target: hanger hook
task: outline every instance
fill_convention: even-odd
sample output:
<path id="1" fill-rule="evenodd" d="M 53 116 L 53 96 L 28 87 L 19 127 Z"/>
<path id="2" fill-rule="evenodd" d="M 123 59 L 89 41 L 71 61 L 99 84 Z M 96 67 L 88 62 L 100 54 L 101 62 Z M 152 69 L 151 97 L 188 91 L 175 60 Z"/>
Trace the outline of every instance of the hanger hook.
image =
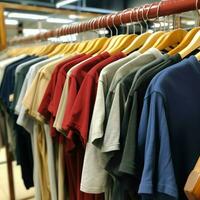
<path id="1" fill-rule="evenodd" d="M 100 24 L 101 16 L 99 16 L 99 17 L 95 19 L 95 23 L 97 20 L 97 31 L 98 29 L 97 34 L 100 29 L 99 22 Z M 98 33 L 98 35 L 99 35 L 99 34 Z"/>
<path id="2" fill-rule="evenodd" d="M 122 12 L 118 12 L 118 13 L 120 20 L 120 25 L 123 26 L 123 22 L 122 19 L 123 13 L 125 13 L 128 9 L 124 10 Z M 127 34 L 128 34 L 128 33 L 127 32 Z"/>
<path id="3" fill-rule="evenodd" d="M 143 32 L 143 28 L 141 23 L 139 19 L 139 11 L 141 7 L 139 6 L 137 9 L 137 19 L 140 26 L 140 30 L 142 34 Z"/>
<path id="4" fill-rule="evenodd" d="M 157 10 L 157 17 L 160 27 L 160 31 L 161 29 L 161 23 L 159 19 L 159 15 L 160 7 L 162 3 L 162 0 L 158 3 Z"/>
<path id="5" fill-rule="evenodd" d="M 130 25 L 127 25 L 127 34 L 131 33 L 130 32 L 130 28 L 129 27 L 132 23 L 133 25 L 132 14 L 133 14 L 132 9 L 127 9 L 123 12 L 129 11 L 130 13 L 129 18 L 130 16 Z"/>
<path id="6" fill-rule="evenodd" d="M 105 16 L 101 16 L 100 19 L 99 23 L 101 23 Z M 105 30 L 107 29 L 103 28 L 104 32 L 103 36 L 104 34 L 104 38 L 106 35 Z M 100 28 L 100 25 L 99 26 Z"/>
<path id="7" fill-rule="evenodd" d="M 116 31 L 116 35 L 118 35 L 118 30 L 115 24 L 115 19 L 117 16 L 117 14 L 114 14 L 110 17 L 112 17 L 112 24 L 114 27 Z"/>
<path id="8" fill-rule="evenodd" d="M 151 3 L 148 8 L 148 9 L 146 13 L 146 19 L 151 22 L 153 22 L 155 22 L 157 18 L 156 18 L 152 20 L 153 19 L 149 19 L 149 12 L 151 8 L 155 3 Z M 155 33 L 155 24 L 153 23 L 153 30 Z"/>
<path id="9" fill-rule="evenodd" d="M 129 9 L 126 9 L 119 13 L 120 17 L 120 23 L 123 27 L 124 22 L 123 24 L 122 18 L 123 14 L 127 12 L 127 11 L 131 11 L 133 9 L 127 8 Z M 127 29 L 126 34 L 129 34 L 129 25 L 127 25 Z M 130 20 L 131 22 L 131 18 L 130 16 Z"/>
<path id="10" fill-rule="evenodd" d="M 198 16 L 198 25 L 199 27 L 200 16 L 199 7 L 198 9 L 199 0 L 196 0 L 196 9 Z"/>
<path id="11" fill-rule="evenodd" d="M 131 20 L 131 21 L 133 25 L 133 32 L 135 35 L 136 31 L 136 27 L 134 22 L 132 21 L 134 20 Z M 132 19 L 133 15 L 133 14 L 135 11 L 136 9 L 137 11 L 137 8 L 133 8 L 132 10 L 131 8 L 131 17 L 130 15 L 131 19 Z M 137 24 L 139 22 L 138 13 L 139 12 L 136 12 L 136 16 Z"/>
<path id="12" fill-rule="evenodd" d="M 144 10 L 146 7 L 147 5 L 148 7 L 148 4 L 144 4 L 144 6 L 142 8 L 142 16 L 143 20 L 145 23 L 146 27 L 146 31 L 148 31 L 148 29 L 147 18 L 145 21 L 144 14 Z"/>
<path id="13" fill-rule="evenodd" d="M 108 19 L 112 16 L 110 15 L 106 15 L 108 16 L 104 16 L 106 17 L 106 21 L 107 27 L 110 31 L 111 35 L 112 38 L 113 35 L 112 30 L 109 25 L 108 23 Z"/>

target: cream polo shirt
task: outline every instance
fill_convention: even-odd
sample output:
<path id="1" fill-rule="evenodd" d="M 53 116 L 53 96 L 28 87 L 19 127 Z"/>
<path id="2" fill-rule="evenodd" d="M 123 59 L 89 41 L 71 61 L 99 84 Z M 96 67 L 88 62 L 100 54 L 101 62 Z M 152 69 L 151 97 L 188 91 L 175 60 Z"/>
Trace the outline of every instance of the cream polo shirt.
<path id="1" fill-rule="evenodd" d="M 103 137 L 104 131 L 104 121 L 106 112 L 105 107 L 105 102 L 107 93 L 113 77 L 116 71 L 123 65 L 140 55 L 140 53 L 136 51 L 128 56 L 112 63 L 107 66 L 101 71 L 98 82 L 97 93 L 93 113 L 91 122 L 90 127 L 88 143 L 87 143 L 83 166 L 81 184 L 81 191 L 91 193 L 100 193 L 105 192 L 106 189 L 107 175 L 106 171 L 100 165 L 98 160 L 101 156 L 100 150 L 95 147 L 92 143 L 96 138 Z"/>
<path id="2" fill-rule="evenodd" d="M 62 57 L 60 56 L 56 56 L 51 58 L 50 58 L 46 60 L 33 65 L 29 70 L 24 81 L 19 97 L 15 108 L 15 113 L 18 114 L 17 124 L 23 127 L 31 134 L 33 133 L 33 122 L 30 116 L 27 114 L 26 109 L 22 104 L 22 101 L 25 95 L 27 90 L 31 85 L 39 69 L 46 65 L 47 64 L 54 61 Z"/>
<path id="3" fill-rule="evenodd" d="M 19 56 L 11 58 L 6 59 L 0 62 L 0 86 L 4 75 L 5 69 L 9 64 L 13 64 L 12 63 L 24 58 L 25 56 L 26 58 L 26 55 L 23 55 Z"/>
<path id="4" fill-rule="evenodd" d="M 62 128 L 62 124 L 65 112 L 67 102 L 68 92 L 69 82 L 69 78 L 73 70 L 78 66 L 90 59 L 92 58 L 89 58 L 85 60 L 71 68 L 67 73 L 65 82 L 62 93 L 60 101 L 57 112 L 56 117 L 54 122 L 53 127 L 57 129 L 57 131 L 61 132 L 61 133 L 63 132 Z"/>
<path id="5" fill-rule="evenodd" d="M 45 91 L 49 82 L 54 69 L 55 69 L 55 65 L 58 64 L 64 60 L 65 59 L 67 58 L 63 57 L 46 65 L 41 68 L 36 75 L 31 85 L 28 89 L 22 102 L 23 106 L 27 109 L 29 115 L 33 117 L 39 121 L 44 121 L 44 119 L 42 115 L 38 112 L 38 109 L 39 107 Z"/>

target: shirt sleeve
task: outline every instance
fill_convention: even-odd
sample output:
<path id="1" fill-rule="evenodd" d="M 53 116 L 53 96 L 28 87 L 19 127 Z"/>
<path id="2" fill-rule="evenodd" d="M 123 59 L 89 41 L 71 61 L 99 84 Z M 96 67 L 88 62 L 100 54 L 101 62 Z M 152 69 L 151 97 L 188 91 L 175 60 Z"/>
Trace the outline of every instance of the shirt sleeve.
<path id="1" fill-rule="evenodd" d="M 104 123 L 106 114 L 106 92 L 105 92 L 107 84 L 106 79 L 103 81 L 104 80 L 99 80 L 98 83 L 97 91 L 94 108 L 93 111 L 91 123 L 90 125 L 89 140 L 93 145 L 100 149 L 101 149 L 103 141 L 105 127 Z"/>
<path id="2" fill-rule="evenodd" d="M 64 116 L 63 120 L 62 125 L 63 130 L 68 131 L 69 115 L 70 117 L 71 109 L 72 107 L 76 98 L 78 91 L 78 87 L 76 79 L 72 74 L 69 79 L 69 88 L 68 93 L 67 100 Z"/>
<path id="3" fill-rule="evenodd" d="M 123 95 L 124 94 L 120 92 L 120 85 L 118 84 L 114 94 L 114 96 L 110 112 L 108 119 L 104 137 L 102 147 L 102 152 L 109 152 L 116 151 L 120 149 L 120 135 L 121 123 L 121 119 L 123 114 L 122 110 L 124 109 L 122 108 L 125 104 L 125 99 Z"/>
<path id="4" fill-rule="evenodd" d="M 51 114 L 48 109 L 48 107 L 51 101 L 52 92 L 53 88 L 53 83 L 55 78 L 55 74 L 52 74 L 51 79 L 48 84 L 47 88 L 46 89 L 40 105 L 38 111 L 41 115 L 43 115 L 46 119 L 47 120 L 49 121 L 50 120 L 50 116 Z"/>
<path id="5" fill-rule="evenodd" d="M 73 129 L 77 130 L 80 134 L 82 140 L 84 145 L 86 145 L 88 136 L 89 128 L 89 126 L 92 114 L 93 108 L 95 102 L 96 92 L 96 85 L 95 80 L 92 76 L 88 75 L 87 76 L 83 82 L 76 98 L 72 108 L 69 122 L 67 125 L 69 128 L 73 130 Z"/>
<path id="6" fill-rule="evenodd" d="M 41 72 L 41 70 L 39 70 L 36 75 L 33 81 L 30 86 L 27 90 L 22 102 L 23 106 L 25 107 L 27 111 L 30 111 L 32 109 L 33 103 L 35 97 L 35 93 L 37 86 L 38 88 L 38 83 L 40 78 Z"/>
<path id="7" fill-rule="evenodd" d="M 143 167 L 142 176 L 139 188 L 139 194 L 150 195 L 156 196 L 160 193 L 174 197 L 178 199 L 178 194 L 177 189 L 172 160 L 170 148 L 169 132 L 168 127 L 165 108 L 163 96 L 157 92 L 153 92 L 149 96 L 145 98 L 139 127 L 138 138 L 138 152 L 140 157 L 141 165 L 143 162 Z"/>

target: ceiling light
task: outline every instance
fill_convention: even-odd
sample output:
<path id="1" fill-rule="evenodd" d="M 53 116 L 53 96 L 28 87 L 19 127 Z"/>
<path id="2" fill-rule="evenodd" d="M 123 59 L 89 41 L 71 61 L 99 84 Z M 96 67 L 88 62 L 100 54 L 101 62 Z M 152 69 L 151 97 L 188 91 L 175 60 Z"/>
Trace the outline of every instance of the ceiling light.
<path id="1" fill-rule="evenodd" d="M 182 23 L 187 25 L 190 26 L 195 25 L 195 21 L 193 20 L 182 20 Z"/>
<path id="2" fill-rule="evenodd" d="M 8 16 L 8 17 L 13 18 L 25 19 L 38 20 L 44 20 L 48 18 L 47 16 L 41 15 L 32 14 L 24 13 L 10 13 Z"/>
<path id="3" fill-rule="evenodd" d="M 50 23 L 55 23 L 66 24 L 74 22 L 73 21 L 69 19 L 55 18 L 48 18 L 46 21 Z"/>
<path id="4" fill-rule="evenodd" d="M 35 35 L 39 33 L 43 33 L 49 31 L 46 29 L 23 29 L 23 34 L 26 38 L 26 36 Z"/>
<path id="5" fill-rule="evenodd" d="M 164 22 L 166 23 L 162 22 L 159 22 L 161 23 L 154 23 L 155 28 L 164 27 L 165 26 L 169 26 L 169 23 Z"/>
<path id="6" fill-rule="evenodd" d="M 9 12 L 8 11 L 4 11 L 4 16 L 7 16 Z"/>
<path id="7" fill-rule="evenodd" d="M 48 38 L 48 41 L 57 42 L 70 42 L 78 40 L 77 39 L 77 34 L 71 34 L 73 35 L 69 35 L 58 37 L 54 37 Z"/>
<path id="8" fill-rule="evenodd" d="M 77 0 L 64 0 L 59 2 L 56 4 L 57 9 L 58 8 L 59 8 L 65 5 L 73 3 L 79 1 Z"/>
<path id="9" fill-rule="evenodd" d="M 109 33 L 109 31 L 105 29 L 101 29 L 97 32 L 101 35 L 105 35 Z"/>
<path id="10" fill-rule="evenodd" d="M 5 24 L 8 25 L 18 25 L 19 23 L 19 21 L 12 19 L 5 19 Z"/>
<path id="11" fill-rule="evenodd" d="M 68 17 L 71 19 L 82 19 L 86 17 L 79 15 L 78 15 L 69 15 Z"/>

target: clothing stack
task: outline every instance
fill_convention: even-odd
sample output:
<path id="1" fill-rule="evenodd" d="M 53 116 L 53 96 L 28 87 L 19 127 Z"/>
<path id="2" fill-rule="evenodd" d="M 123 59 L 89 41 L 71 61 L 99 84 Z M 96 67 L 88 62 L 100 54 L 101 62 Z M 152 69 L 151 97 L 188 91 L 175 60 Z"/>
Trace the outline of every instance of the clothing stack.
<path id="1" fill-rule="evenodd" d="M 35 187 L 35 199 L 40 200 L 62 200 L 66 199 L 75 200 L 117 200 L 142 199 L 146 200 L 163 199 L 186 199 L 184 192 L 184 186 L 188 176 L 199 156 L 200 150 L 200 122 L 200 106 L 199 102 L 200 96 L 200 64 L 194 55 L 182 60 L 179 54 L 172 56 L 164 54 L 154 47 L 143 53 L 136 51 L 126 55 L 120 51 L 111 55 L 107 52 L 96 55 L 81 53 L 74 53 L 49 57 L 45 56 L 25 55 L 5 59 L 0 61 L 0 113 L 1 117 L 0 122 L 0 145 L 8 143 L 22 169 L 22 175 L 26 188 Z"/>

